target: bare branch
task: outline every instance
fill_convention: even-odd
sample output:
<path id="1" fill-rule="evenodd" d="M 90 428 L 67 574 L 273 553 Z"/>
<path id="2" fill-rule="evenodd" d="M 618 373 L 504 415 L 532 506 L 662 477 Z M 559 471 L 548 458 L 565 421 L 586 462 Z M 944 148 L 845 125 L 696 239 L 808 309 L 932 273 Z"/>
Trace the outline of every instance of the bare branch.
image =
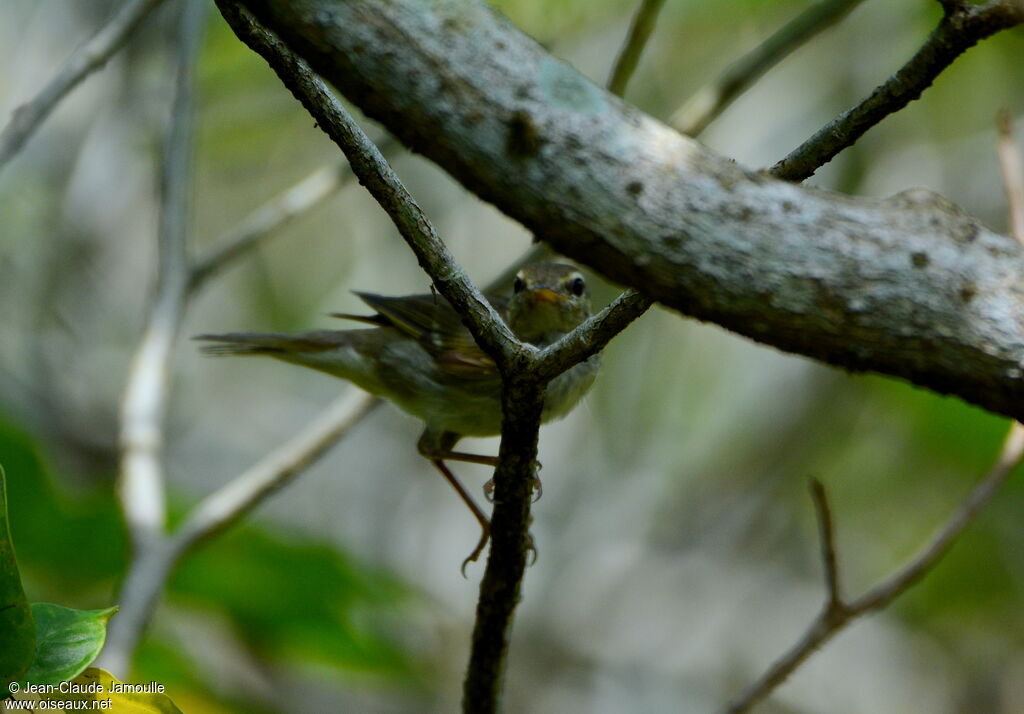
<path id="1" fill-rule="evenodd" d="M 699 89 L 671 115 L 668 123 L 679 131 L 692 136 L 697 136 L 735 100 L 759 78 L 804 43 L 842 19 L 864 0 L 820 0 L 792 20 L 750 52 L 731 65 L 722 75 Z"/>
<path id="2" fill-rule="evenodd" d="M 156 295 L 143 336 L 133 358 L 122 401 L 120 438 L 122 455 L 118 492 L 133 549 L 129 579 L 143 576 L 153 569 L 160 570 L 165 546 L 166 513 L 163 454 L 164 428 L 171 351 L 180 326 L 187 297 L 188 269 L 186 249 L 190 201 L 193 132 L 194 75 L 205 24 L 205 6 L 202 0 L 187 0 L 181 10 L 178 63 L 171 122 L 163 159 L 161 215 L 158 235 L 159 255 Z M 112 624 L 107 637 L 108 662 L 115 671 L 123 672 L 142 632 L 126 618 Z"/>
<path id="3" fill-rule="evenodd" d="M 193 261 L 190 273 L 190 290 L 197 290 L 229 263 L 273 235 L 282 227 L 319 204 L 346 184 L 351 177 L 351 171 L 346 163 L 318 169 L 275 199 L 262 205 L 250 214 L 228 233 L 218 238 Z"/>
<path id="4" fill-rule="evenodd" d="M 0 169 L 16 154 L 39 127 L 57 104 L 80 82 L 91 73 L 101 68 L 120 48 L 138 26 L 163 0 L 134 0 L 122 8 L 103 29 L 69 58 L 50 82 L 31 100 L 14 111 L 11 119 L 0 133 Z"/>
<path id="5" fill-rule="evenodd" d="M 1024 244 L 1024 172 L 1021 165 L 1020 150 L 1013 138 L 1012 115 L 1004 108 L 999 114 L 997 122 L 999 136 L 998 157 L 1009 209 L 1011 232 L 1020 243 Z"/>
<path id="6" fill-rule="evenodd" d="M 856 615 L 883 608 L 915 583 L 944 555 L 955 540 L 975 519 L 980 511 L 989 503 L 996 492 L 1024 456 L 1024 426 L 1015 421 L 1011 426 L 996 462 L 987 475 L 974 488 L 960 507 L 932 539 L 928 545 L 903 568 L 859 598 L 849 603 L 849 609 Z"/>
<path id="7" fill-rule="evenodd" d="M 655 27 L 658 15 L 664 4 L 664 0 L 642 0 L 633 18 L 627 39 L 621 49 L 614 66 L 607 85 L 610 92 L 620 97 L 624 95 L 627 85 L 639 62 L 640 57 Z"/>
<path id="8" fill-rule="evenodd" d="M 772 167 L 772 176 L 798 182 L 806 179 L 845 148 L 852 145 L 870 128 L 919 97 L 958 56 L 986 37 L 1024 22 L 1024 4 L 1010 0 L 994 0 L 981 6 L 964 3 L 943 3 L 946 12 L 940 23 L 913 57 L 866 99 L 831 122 Z"/>
<path id="9" fill-rule="evenodd" d="M 601 351 L 608 343 L 631 323 L 649 309 L 653 303 L 651 299 L 632 289 L 623 292 L 604 309 L 584 322 L 554 344 L 541 351 L 533 367 L 536 374 L 545 379 L 553 378 L 578 363 Z"/>
<path id="10" fill-rule="evenodd" d="M 841 588 L 837 564 L 834 529 L 830 507 L 824 487 L 818 479 L 812 479 L 810 485 L 811 494 L 814 503 L 819 526 L 823 567 L 826 589 L 828 597 L 827 609 L 840 605 L 842 601 Z"/>
<path id="11" fill-rule="evenodd" d="M 172 549 L 178 558 L 198 544 L 231 526 L 271 495 L 287 485 L 322 456 L 370 412 L 381 400 L 352 388 L 337 399 L 291 440 L 266 456 L 245 472 L 205 498 L 196 506 L 171 538 Z"/>
<path id="12" fill-rule="evenodd" d="M 762 676 L 722 711 L 726 714 L 739 714 L 747 711 L 777 688 L 812 654 L 854 620 L 865 614 L 883 608 L 921 579 L 948 550 L 955 540 L 975 519 L 981 510 L 987 505 L 1011 472 L 1024 458 L 1024 427 L 1014 421 L 1009 431 L 995 463 L 969 494 L 961 505 L 924 548 L 899 570 L 857 599 L 847 602 L 840 599 L 838 591 L 839 576 L 836 571 L 834 546 L 829 517 L 829 527 L 822 526 L 822 549 L 829 592 L 822 610 L 798 642 L 777 659 Z M 820 517 L 828 512 L 827 501 L 819 485 L 812 491 Z"/>
<path id="13" fill-rule="evenodd" d="M 133 653 L 155 609 L 168 578 L 184 555 L 213 536 L 233 525 L 273 494 L 288 484 L 335 445 L 380 401 L 376 398 L 352 389 L 336 400 L 294 437 L 194 507 L 186 519 L 172 535 L 162 539 L 148 551 L 145 558 L 134 561 L 121 590 L 118 615 L 113 622 L 99 665 L 112 671 L 127 671 Z"/>
<path id="14" fill-rule="evenodd" d="M 182 13 L 179 58 L 171 125 L 164 153 L 162 183 L 163 190 L 158 240 L 159 256 L 156 296 L 145 330 L 132 362 L 122 402 L 121 433 L 122 464 L 119 485 L 119 493 L 132 540 L 141 551 L 146 543 L 163 533 L 165 518 L 162 454 L 163 446 L 163 425 L 168 382 L 168 364 L 174 340 L 180 325 L 186 294 L 188 265 L 186 253 L 191 181 L 194 74 L 205 16 L 202 1 L 188 0 Z"/>

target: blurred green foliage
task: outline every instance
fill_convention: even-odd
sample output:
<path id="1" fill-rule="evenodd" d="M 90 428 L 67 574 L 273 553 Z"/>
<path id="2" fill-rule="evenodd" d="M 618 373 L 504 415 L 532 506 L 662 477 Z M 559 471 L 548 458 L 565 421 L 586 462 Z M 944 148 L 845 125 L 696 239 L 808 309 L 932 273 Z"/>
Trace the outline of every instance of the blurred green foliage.
<path id="1" fill-rule="evenodd" d="M 406 606 L 416 599 L 413 590 L 396 579 L 355 561 L 339 550 L 265 526 L 246 525 L 230 531 L 188 557 L 172 581 L 166 597 L 173 603 L 224 621 L 258 660 L 298 667 L 315 665 L 362 677 L 370 675 L 381 683 L 398 683 L 411 692 L 424 685 L 425 670 L 397 642 Z M 28 433 L 0 418 L 0 452 L 10 472 L 10 499 L 18 505 L 11 512 L 11 528 L 31 600 L 55 600 L 86 607 L 109 601 L 126 564 L 123 526 L 109 480 L 70 492 L 67 485 L 59 486 L 46 466 L 42 449 Z M 214 685 L 185 650 L 159 642 L 143 645 L 138 672 L 159 681 L 202 691 Z"/>

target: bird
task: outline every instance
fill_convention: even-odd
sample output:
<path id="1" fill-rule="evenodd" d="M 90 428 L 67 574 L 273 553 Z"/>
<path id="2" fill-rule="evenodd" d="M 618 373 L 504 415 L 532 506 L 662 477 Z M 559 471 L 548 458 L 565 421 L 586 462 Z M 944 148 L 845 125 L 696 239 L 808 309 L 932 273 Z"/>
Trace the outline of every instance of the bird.
<path id="1" fill-rule="evenodd" d="M 490 537 L 490 524 L 486 515 L 444 462 L 459 461 L 495 466 L 497 457 L 454 451 L 455 444 L 464 436 L 485 437 L 502 433 L 501 376 L 495 361 L 479 347 L 451 303 L 436 293 L 395 296 L 353 291 L 374 313 L 370 315 L 335 313 L 331 315 L 374 325 L 366 329 L 322 330 L 297 334 L 240 332 L 196 335 L 197 340 L 212 342 L 201 349 L 209 355 L 264 355 L 340 377 L 373 394 L 386 399 L 425 423 L 416 449 L 443 474 L 481 526 L 481 536 L 475 548 L 463 562 L 462 572 L 481 555 Z M 578 267 L 559 261 L 528 264 L 516 273 L 510 294 L 500 293 L 485 296 L 518 339 L 542 349 L 556 342 L 591 316 L 590 292 Z M 594 355 L 552 379 L 546 390 L 541 419 L 545 423 L 566 416 L 590 389 L 599 371 L 600 355 Z"/>

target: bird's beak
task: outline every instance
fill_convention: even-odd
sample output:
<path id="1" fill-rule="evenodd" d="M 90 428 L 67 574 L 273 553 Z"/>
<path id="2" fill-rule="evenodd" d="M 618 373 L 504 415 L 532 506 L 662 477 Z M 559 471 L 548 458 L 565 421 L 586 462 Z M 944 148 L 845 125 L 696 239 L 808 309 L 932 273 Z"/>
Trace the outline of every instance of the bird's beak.
<path id="1" fill-rule="evenodd" d="M 550 289 L 541 287 L 536 289 L 531 292 L 531 298 L 536 302 L 542 302 L 552 304 L 558 304 L 564 301 L 566 297 Z"/>

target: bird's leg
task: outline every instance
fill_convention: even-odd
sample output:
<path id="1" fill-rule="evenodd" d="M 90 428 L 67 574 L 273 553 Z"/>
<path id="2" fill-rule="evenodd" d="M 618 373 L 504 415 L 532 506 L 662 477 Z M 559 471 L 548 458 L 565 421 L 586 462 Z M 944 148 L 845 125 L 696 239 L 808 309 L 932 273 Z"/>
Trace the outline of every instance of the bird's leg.
<path id="1" fill-rule="evenodd" d="M 493 466 L 497 466 L 498 457 L 470 454 L 451 450 L 462 435 L 451 432 L 437 432 L 427 429 L 423 433 L 417 445 L 419 453 L 431 461 L 455 490 L 481 526 L 482 532 L 479 542 L 472 552 L 463 562 L 461 568 L 464 577 L 467 564 L 476 561 L 486 546 L 490 536 L 490 522 L 484 513 L 444 462 L 450 460 Z M 493 478 L 484 486 L 485 494 L 489 501 L 493 501 Z M 537 551 L 531 537 L 528 543 L 528 548 L 533 554 L 533 562 L 537 561 Z M 540 482 L 535 476 L 535 482 L 539 498 Z"/>
<path id="2" fill-rule="evenodd" d="M 463 562 L 460 569 L 465 578 L 466 574 L 465 569 L 469 563 L 477 560 L 489 541 L 490 535 L 490 523 L 487 517 L 474 501 L 459 481 L 441 459 L 430 459 L 433 464 L 442 474 L 449 483 L 455 490 L 477 520 L 481 527 L 482 532 L 478 543 L 472 552 Z"/>
<path id="3" fill-rule="evenodd" d="M 481 526 L 482 532 L 479 542 L 469 556 L 462 562 L 461 571 L 465 578 L 465 569 L 468 564 L 477 560 L 488 542 L 490 535 L 490 523 L 486 515 L 480 508 L 444 462 L 445 459 L 462 460 L 458 456 L 467 456 L 478 460 L 470 462 L 488 465 L 496 465 L 496 458 L 454 452 L 450 451 L 461 435 L 451 432 L 436 432 L 430 429 L 426 429 L 419 440 L 417 446 L 419 453 L 431 461 L 457 493 Z"/>
<path id="4" fill-rule="evenodd" d="M 472 454 L 464 452 L 446 451 L 430 454 L 430 458 L 437 458 L 448 461 L 457 461 L 484 465 L 496 467 L 498 462 L 497 457 L 492 456 Z M 538 461 L 534 461 L 533 490 L 533 502 L 537 501 L 542 495 L 543 490 L 541 481 L 538 474 L 542 464 Z M 485 483 L 483 489 L 485 497 L 488 501 L 493 503 L 494 482 L 492 478 Z"/>

